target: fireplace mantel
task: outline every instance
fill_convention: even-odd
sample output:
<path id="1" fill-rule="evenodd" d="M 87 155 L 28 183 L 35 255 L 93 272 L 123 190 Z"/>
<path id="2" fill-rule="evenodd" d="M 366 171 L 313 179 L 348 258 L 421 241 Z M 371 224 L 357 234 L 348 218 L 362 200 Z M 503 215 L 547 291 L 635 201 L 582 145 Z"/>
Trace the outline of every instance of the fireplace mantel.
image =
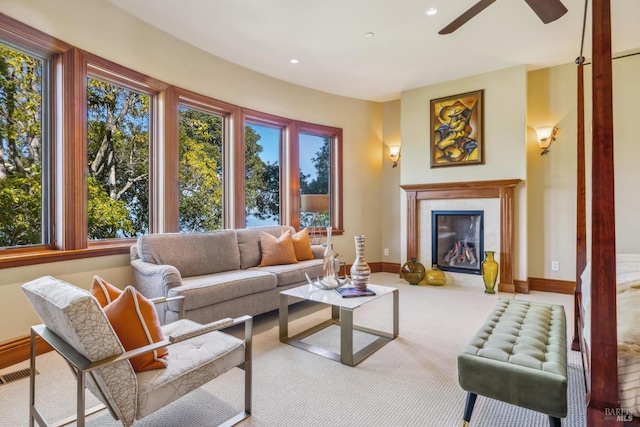
<path id="1" fill-rule="evenodd" d="M 505 180 L 475 181 L 465 182 L 403 185 L 401 187 L 407 193 L 407 260 L 417 256 L 419 235 L 418 230 L 418 201 L 423 200 L 448 199 L 461 199 L 500 198 L 500 290 L 515 292 L 513 267 L 514 263 L 514 189 L 522 181 L 518 179 Z M 521 289 L 527 293 L 529 289 Z"/>

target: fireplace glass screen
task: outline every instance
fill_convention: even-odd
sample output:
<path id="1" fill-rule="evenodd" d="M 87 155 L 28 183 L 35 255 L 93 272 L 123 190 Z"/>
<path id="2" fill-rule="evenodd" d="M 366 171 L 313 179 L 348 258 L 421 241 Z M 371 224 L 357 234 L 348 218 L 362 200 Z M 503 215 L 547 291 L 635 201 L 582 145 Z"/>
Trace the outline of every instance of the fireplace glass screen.
<path id="1" fill-rule="evenodd" d="M 483 211 L 432 211 L 432 263 L 442 270 L 470 274 L 481 274 L 481 264 L 484 251 L 483 240 L 484 236 L 483 223 Z"/>

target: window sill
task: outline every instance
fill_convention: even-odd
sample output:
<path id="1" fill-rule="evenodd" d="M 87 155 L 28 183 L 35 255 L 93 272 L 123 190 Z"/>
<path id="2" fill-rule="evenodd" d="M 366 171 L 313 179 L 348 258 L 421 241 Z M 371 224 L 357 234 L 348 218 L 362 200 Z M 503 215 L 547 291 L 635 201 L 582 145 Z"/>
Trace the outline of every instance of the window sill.
<path id="1" fill-rule="evenodd" d="M 14 251 L 10 249 L 2 251 L 0 251 L 0 269 L 42 264 L 55 262 L 121 254 L 128 254 L 135 241 L 128 241 L 126 242 L 111 243 L 105 244 L 103 243 L 97 244 L 86 249 L 71 250 L 37 249 L 26 251 Z"/>

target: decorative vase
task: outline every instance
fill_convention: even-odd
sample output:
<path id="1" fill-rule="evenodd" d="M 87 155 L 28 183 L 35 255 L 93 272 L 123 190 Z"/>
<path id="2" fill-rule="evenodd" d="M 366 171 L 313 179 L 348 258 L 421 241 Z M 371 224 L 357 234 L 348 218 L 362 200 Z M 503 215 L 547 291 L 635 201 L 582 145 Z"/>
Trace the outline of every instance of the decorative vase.
<path id="1" fill-rule="evenodd" d="M 439 286 L 444 286 L 446 283 L 446 277 L 444 271 L 440 270 L 436 264 L 433 264 L 431 269 L 426 272 L 426 282 L 428 285 Z"/>
<path id="2" fill-rule="evenodd" d="M 482 275 L 485 286 L 485 293 L 490 294 L 495 294 L 495 287 L 499 265 L 494 258 L 495 251 L 485 251 L 485 258 L 482 264 Z"/>
<path id="3" fill-rule="evenodd" d="M 371 273 L 370 267 L 365 260 L 364 253 L 365 235 L 354 235 L 356 254 L 356 258 L 350 270 L 351 276 L 351 281 L 354 287 L 362 290 L 366 289 Z"/>
<path id="4" fill-rule="evenodd" d="M 412 257 L 409 261 L 404 264 L 401 269 L 401 273 L 404 279 L 411 285 L 418 285 L 425 277 L 426 272 L 425 268 L 422 264 L 417 261 L 415 257 Z"/>
<path id="5" fill-rule="evenodd" d="M 330 287 L 336 287 L 338 283 L 336 279 L 336 263 L 335 254 L 332 248 L 331 237 L 332 227 L 330 226 L 326 228 L 327 232 L 327 236 L 326 247 L 323 258 L 323 276 L 322 281 L 325 286 Z"/>

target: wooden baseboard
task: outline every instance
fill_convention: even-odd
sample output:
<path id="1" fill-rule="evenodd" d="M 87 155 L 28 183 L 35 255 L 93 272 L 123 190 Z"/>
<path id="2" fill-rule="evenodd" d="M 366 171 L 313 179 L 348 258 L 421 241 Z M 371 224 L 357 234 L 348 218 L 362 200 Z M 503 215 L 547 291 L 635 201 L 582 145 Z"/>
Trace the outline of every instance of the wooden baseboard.
<path id="1" fill-rule="evenodd" d="M 0 343 L 0 369 L 5 368 L 28 359 L 30 358 L 30 335 L 19 337 Z M 45 353 L 53 349 L 44 341 L 41 338 L 37 337 L 36 342 L 36 351 L 38 355 Z"/>
<path id="2" fill-rule="evenodd" d="M 541 278 L 535 278 L 531 277 L 533 278 L 529 278 L 529 289 L 532 290 L 559 293 L 573 295 L 575 290 L 575 282 Z"/>
<path id="3" fill-rule="evenodd" d="M 382 265 L 382 270 L 380 271 L 387 273 L 392 273 L 397 274 L 401 277 L 400 271 L 402 266 L 398 263 L 387 263 L 383 262 Z"/>

